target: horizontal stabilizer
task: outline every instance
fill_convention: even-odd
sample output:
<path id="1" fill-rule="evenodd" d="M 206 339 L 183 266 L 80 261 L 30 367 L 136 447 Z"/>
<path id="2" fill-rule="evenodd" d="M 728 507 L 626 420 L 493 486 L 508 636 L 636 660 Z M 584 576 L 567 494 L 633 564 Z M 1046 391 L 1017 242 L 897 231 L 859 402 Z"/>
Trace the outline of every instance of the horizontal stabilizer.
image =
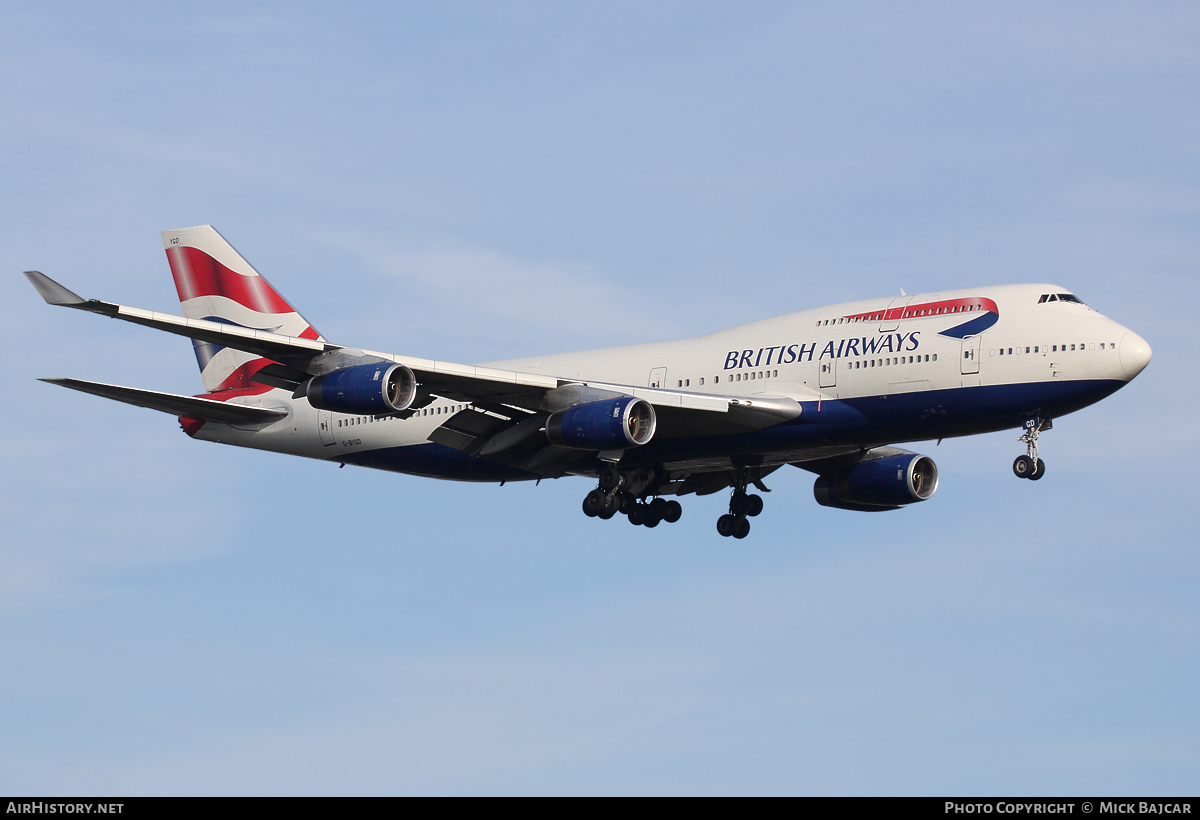
<path id="1" fill-rule="evenodd" d="M 272 422 L 287 415 L 287 411 L 232 404 L 220 401 L 92 382 L 68 378 L 47 378 L 42 381 L 110 399 L 179 416 L 190 416 L 228 424 L 260 424 Z"/>
<path id="2" fill-rule="evenodd" d="M 78 306 L 83 304 L 85 300 L 39 271 L 25 271 L 24 274 L 47 303 L 52 305 L 65 306 Z"/>

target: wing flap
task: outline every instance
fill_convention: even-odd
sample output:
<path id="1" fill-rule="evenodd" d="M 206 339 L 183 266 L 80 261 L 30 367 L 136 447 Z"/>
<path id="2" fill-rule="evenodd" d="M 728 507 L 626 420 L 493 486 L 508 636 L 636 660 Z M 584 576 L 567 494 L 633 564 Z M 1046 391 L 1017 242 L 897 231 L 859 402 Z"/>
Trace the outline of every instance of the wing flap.
<path id="1" fill-rule="evenodd" d="M 287 411 L 232 404 L 216 400 L 192 397 L 68 378 L 47 378 L 42 381 L 86 393 L 178 416 L 186 415 L 227 424 L 258 424 L 269 423 L 287 415 Z"/>

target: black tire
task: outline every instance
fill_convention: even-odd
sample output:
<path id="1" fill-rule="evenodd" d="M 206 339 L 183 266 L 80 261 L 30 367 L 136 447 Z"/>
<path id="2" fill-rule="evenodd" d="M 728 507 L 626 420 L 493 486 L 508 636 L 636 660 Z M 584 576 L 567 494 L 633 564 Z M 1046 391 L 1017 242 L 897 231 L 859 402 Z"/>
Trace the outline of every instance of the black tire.
<path id="1" fill-rule="evenodd" d="M 666 508 L 663 516 L 663 520 L 670 524 L 676 523 L 681 518 L 682 512 L 682 506 L 677 500 L 671 500 L 666 503 Z"/>
<path id="2" fill-rule="evenodd" d="M 1028 476 L 1030 480 L 1038 480 L 1044 476 L 1046 468 L 1043 459 L 1037 459 L 1034 472 Z"/>
<path id="3" fill-rule="evenodd" d="M 758 494 L 752 494 L 747 496 L 747 504 L 746 515 L 751 517 L 759 515 L 762 512 L 764 504 L 763 499 Z"/>
<path id="4" fill-rule="evenodd" d="M 618 494 L 619 502 L 619 508 L 620 512 L 627 514 L 636 506 L 637 502 L 636 498 L 630 493 L 626 492 L 622 492 Z"/>
<path id="5" fill-rule="evenodd" d="M 585 498 L 583 502 L 583 510 L 585 514 L 590 517 L 594 517 L 600 514 L 604 510 L 605 504 L 605 497 L 604 493 L 597 489 L 593 489 Z"/>
<path id="6" fill-rule="evenodd" d="M 1016 476 L 1020 478 L 1030 478 L 1036 467 L 1034 461 L 1026 455 L 1018 456 L 1013 465 L 1013 471 Z"/>
<path id="7" fill-rule="evenodd" d="M 732 495 L 730 502 L 730 512 L 735 516 L 745 516 L 749 503 L 745 494 L 739 492 Z"/>
<path id="8" fill-rule="evenodd" d="M 640 504 L 636 504 L 627 513 L 629 522 L 637 527 L 643 524 L 645 520 L 645 510 L 644 506 Z"/>
<path id="9" fill-rule="evenodd" d="M 731 514 L 726 514 L 719 517 L 717 523 L 717 529 L 719 534 L 724 537 L 730 537 L 734 532 L 736 527 L 737 517 Z"/>
<path id="10" fill-rule="evenodd" d="M 648 509 L 646 513 L 643 525 L 648 528 L 652 528 L 657 527 L 661 520 L 661 519 L 653 514 L 653 511 Z"/>
<path id="11" fill-rule="evenodd" d="M 623 483 L 622 476 L 619 470 L 614 466 L 609 465 L 601 469 L 599 476 L 599 487 L 606 492 L 619 488 Z"/>
<path id="12" fill-rule="evenodd" d="M 660 498 L 654 498 L 649 504 L 649 509 L 654 517 L 661 520 L 666 517 L 667 500 Z"/>
<path id="13" fill-rule="evenodd" d="M 751 526 L 749 521 L 744 518 L 737 518 L 737 526 L 732 536 L 737 539 L 744 539 L 749 534 Z"/>

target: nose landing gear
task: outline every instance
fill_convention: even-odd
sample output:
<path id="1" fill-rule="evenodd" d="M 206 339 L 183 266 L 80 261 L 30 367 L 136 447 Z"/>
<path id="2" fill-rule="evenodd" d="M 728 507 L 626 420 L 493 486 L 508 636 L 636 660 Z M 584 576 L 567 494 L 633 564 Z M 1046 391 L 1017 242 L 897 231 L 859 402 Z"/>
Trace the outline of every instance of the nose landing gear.
<path id="1" fill-rule="evenodd" d="M 1045 473 L 1046 469 L 1045 462 L 1038 457 L 1038 438 L 1041 431 L 1052 429 L 1052 420 L 1033 417 L 1024 422 L 1024 432 L 1017 440 L 1027 444 L 1027 454 L 1017 457 L 1013 465 L 1014 474 L 1018 477 L 1033 480 L 1039 480 Z"/>

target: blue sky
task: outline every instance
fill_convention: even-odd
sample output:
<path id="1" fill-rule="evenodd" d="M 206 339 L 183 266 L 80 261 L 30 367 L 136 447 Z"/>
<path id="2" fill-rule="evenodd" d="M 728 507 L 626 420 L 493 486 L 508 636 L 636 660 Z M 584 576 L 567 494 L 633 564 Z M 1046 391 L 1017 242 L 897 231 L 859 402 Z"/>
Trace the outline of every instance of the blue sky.
<path id="1" fill-rule="evenodd" d="M 0 317 L 6 345 L 0 413 L 0 791 L 11 793 L 874 793 L 1195 794 L 1200 763 L 1197 478 L 1196 272 L 1200 251 L 1200 14 L 1192 4 L 697 4 L 205 4 L 66 5 L 7 4 L 0 37 Z M 942 485 L 932 501 L 893 514 L 861 515 L 817 506 L 808 474 L 788 467 L 770 477 L 766 511 L 744 543 L 715 536 L 721 497 L 687 500 L 682 522 L 649 530 L 582 516 L 583 479 L 495 487 L 436 482 L 191 442 L 168 417 L 39 384 L 37 376 L 72 376 L 190 394 L 202 389 L 188 341 L 43 305 L 19 272 L 39 268 L 82 294 L 175 313 L 178 308 L 157 231 L 212 223 L 332 340 L 467 362 L 678 337 L 839 300 L 1005 282 L 1054 281 L 1147 338 L 1156 354 L 1146 373 L 1108 400 L 1061 420 L 1041 439 L 1049 474 L 1037 484 L 1012 477 L 1016 431 L 917 446 L 938 461 Z"/>

